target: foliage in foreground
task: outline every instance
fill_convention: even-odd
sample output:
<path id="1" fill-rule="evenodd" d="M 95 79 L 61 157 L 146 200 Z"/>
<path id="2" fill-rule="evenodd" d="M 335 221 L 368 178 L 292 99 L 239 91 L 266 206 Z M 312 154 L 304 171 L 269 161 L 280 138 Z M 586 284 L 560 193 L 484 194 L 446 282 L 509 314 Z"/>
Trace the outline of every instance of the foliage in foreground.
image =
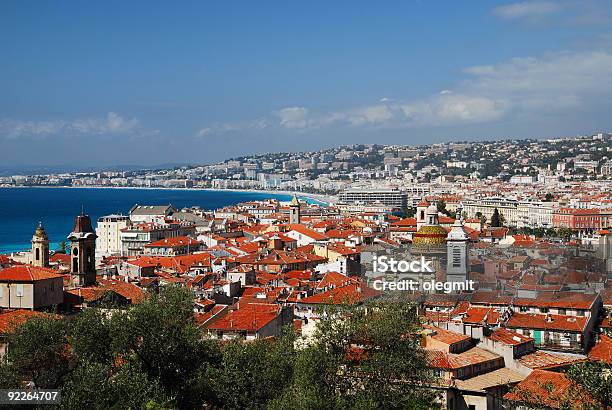
<path id="1" fill-rule="evenodd" d="M 193 319 L 191 294 L 187 291 L 176 287 L 165 287 L 161 292 L 126 310 L 107 310 L 92 308 L 70 318 L 35 317 L 21 325 L 9 338 L 9 350 L 0 363 L 0 388 L 16 388 L 26 380 L 39 388 L 62 389 L 62 408 L 243 408 L 250 409 L 277 408 L 335 409 L 354 408 L 430 408 L 435 395 L 422 385 L 429 377 L 416 333 L 419 324 L 413 306 L 387 303 L 329 313 L 342 320 L 323 320 L 316 334 L 308 344 L 296 343 L 296 336 L 288 327 L 280 338 L 247 342 L 239 341 L 223 342 L 203 338 Z"/>

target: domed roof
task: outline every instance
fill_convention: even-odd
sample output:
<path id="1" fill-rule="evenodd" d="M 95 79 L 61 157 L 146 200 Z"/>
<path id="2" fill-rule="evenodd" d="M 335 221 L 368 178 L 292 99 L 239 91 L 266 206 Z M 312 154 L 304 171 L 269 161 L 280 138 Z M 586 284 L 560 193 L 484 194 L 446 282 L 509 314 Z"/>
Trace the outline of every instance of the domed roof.
<path id="1" fill-rule="evenodd" d="M 89 216 L 82 213 L 83 214 L 76 216 L 74 226 L 72 232 L 75 233 L 90 233 L 94 232 L 92 225 L 91 220 Z"/>
<path id="2" fill-rule="evenodd" d="M 44 239 L 48 239 L 47 235 L 45 231 L 41 221 L 39 221 L 39 223 L 37 227 L 35 232 L 34 237 Z"/>
<path id="3" fill-rule="evenodd" d="M 448 233 L 447 240 L 452 241 L 465 241 L 469 240 L 469 235 L 465 230 L 462 222 L 458 219 L 456 219 L 452 227 L 450 232 Z"/>
<path id="4" fill-rule="evenodd" d="M 420 228 L 413 236 L 412 243 L 413 246 L 432 246 L 441 245 L 445 244 L 448 233 L 444 228 L 438 225 L 425 225 Z"/>

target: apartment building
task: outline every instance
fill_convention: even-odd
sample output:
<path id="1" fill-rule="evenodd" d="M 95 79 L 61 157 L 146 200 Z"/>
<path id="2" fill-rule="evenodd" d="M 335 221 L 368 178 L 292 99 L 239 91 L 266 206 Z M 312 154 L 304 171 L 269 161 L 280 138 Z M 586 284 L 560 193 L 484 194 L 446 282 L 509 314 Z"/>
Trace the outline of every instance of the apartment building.
<path id="1" fill-rule="evenodd" d="M 599 209 L 588 209 L 566 208 L 559 208 L 554 210 L 552 223 L 554 228 L 568 228 L 583 232 L 601 229 L 601 218 Z"/>
<path id="2" fill-rule="evenodd" d="M 96 227 L 96 233 L 97 237 L 96 242 L 96 257 L 104 257 L 121 254 L 121 231 L 126 228 L 131 224 L 129 216 L 112 214 L 112 215 L 103 216 L 98 219 Z"/>
<path id="3" fill-rule="evenodd" d="M 506 225 L 513 226 L 518 226 L 522 216 L 518 209 L 519 201 L 515 200 L 498 197 L 492 197 L 488 198 L 478 199 L 465 201 L 463 210 L 467 213 L 467 218 L 475 218 L 479 214 L 485 216 L 489 222 L 496 208 L 500 214 L 504 219 Z"/>
<path id="4" fill-rule="evenodd" d="M 339 194 L 339 201 L 343 203 L 354 204 L 380 204 L 393 207 L 399 209 L 406 209 L 408 196 L 405 191 L 397 189 L 360 189 L 352 188 L 344 191 Z"/>
<path id="5" fill-rule="evenodd" d="M 147 223 L 143 223 L 132 225 L 122 229 L 120 233 L 121 251 L 121 256 L 136 256 L 142 254 L 146 244 L 168 238 L 174 238 L 184 236 L 195 236 L 195 227 L 194 223 L 171 221 L 168 223 L 163 224 Z"/>
<path id="6" fill-rule="evenodd" d="M 519 202 L 517 207 L 518 213 L 517 227 L 528 227 L 532 228 L 541 227 L 548 228 L 553 226 L 553 212 L 558 205 L 558 202 Z"/>

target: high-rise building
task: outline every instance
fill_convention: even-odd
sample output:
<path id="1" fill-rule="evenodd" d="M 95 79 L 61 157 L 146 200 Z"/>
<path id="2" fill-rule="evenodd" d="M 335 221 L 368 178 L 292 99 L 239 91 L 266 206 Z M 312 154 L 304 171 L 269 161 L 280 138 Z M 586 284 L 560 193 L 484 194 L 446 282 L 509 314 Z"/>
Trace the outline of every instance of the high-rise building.
<path id="1" fill-rule="evenodd" d="M 96 231 L 97 238 L 96 241 L 96 254 L 102 256 L 121 255 L 121 230 L 129 226 L 130 224 L 130 220 L 128 216 L 122 215 L 108 215 L 99 218 L 97 222 Z"/>

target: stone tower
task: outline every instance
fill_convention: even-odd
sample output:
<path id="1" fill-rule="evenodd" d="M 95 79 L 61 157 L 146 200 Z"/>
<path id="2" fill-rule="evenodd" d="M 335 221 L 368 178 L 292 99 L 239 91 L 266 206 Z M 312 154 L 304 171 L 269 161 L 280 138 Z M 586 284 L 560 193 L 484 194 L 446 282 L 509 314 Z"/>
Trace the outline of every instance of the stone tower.
<path id="1" fill-rule="evenodd" d="M 38 267 L 42 267 L 46 268 L 49 267 L 49 242 L 48 238 L 41 221 L 39 223 L 31 241 L 32 245 L 32 253 L 31 264 Z"/>
<path id="2" fill-rule="evenodd" d="M 446 268 L 447 281 L 452 282 L 462 282 L 468 279 L 469 264 L 468 249 L 469 236 L 465 230 L 462 221 L 458 218 L 457 218 L 446 239 L 447 245 L 447 270 Z"/>
<path id="3" fill-rule="evenodd" d="M 300 224 L 301 222 L 301 215 L 300 204 L 298 200 L 296 195 L 294 195 L 290 204 L 290 216 L 289 220 L 290 224 Z"/>
<path id="4" fill-rule="evenodd" d="M 70 249 L 71 261 L 70 276 L 71 274 L 71 286 L 76 287 L 87 286 L 95 284 L 96 280 L 95 259 L 95 241 L 97 237 L 92 227 L 91 220 L 89 216 L 82 213 L 75 218 L 75 223 L 72 231 L 68 237 L 71 243 Z"/>

